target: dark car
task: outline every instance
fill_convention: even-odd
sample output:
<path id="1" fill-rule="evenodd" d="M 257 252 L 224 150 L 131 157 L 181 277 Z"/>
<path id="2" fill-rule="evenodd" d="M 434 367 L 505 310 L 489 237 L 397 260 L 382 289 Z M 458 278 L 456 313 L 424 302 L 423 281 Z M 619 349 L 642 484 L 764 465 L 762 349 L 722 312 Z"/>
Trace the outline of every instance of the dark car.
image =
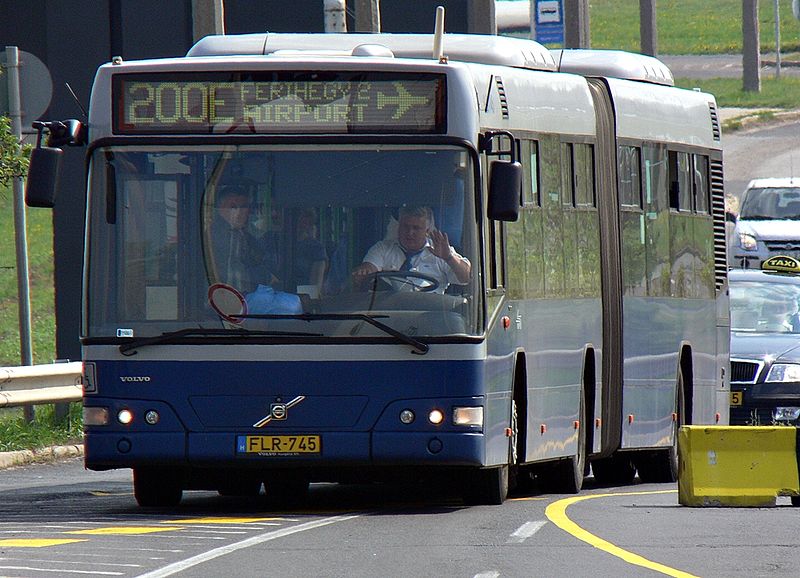
<path id="1" fill-rule="evenodd" d="M 778 256 L 766 259 L 761 270 L 730 270 L 729 276 L 731 319 L 731 390 L 730 425 L 771 425 L 775 424 L 800 425 L 800 306 L 800 260 L 785 256 Z"/>

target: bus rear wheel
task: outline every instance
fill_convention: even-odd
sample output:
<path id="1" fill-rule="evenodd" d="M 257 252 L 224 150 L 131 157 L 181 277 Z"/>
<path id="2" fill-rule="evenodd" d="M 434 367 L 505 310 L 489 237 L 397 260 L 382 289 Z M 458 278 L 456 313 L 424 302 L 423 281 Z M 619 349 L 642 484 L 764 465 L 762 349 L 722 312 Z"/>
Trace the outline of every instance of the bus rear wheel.
<path id="1" fill-rule="evenodd" d="M 177 477 L 164 469 L 142 468 L 134 468 L 133 475 L 134 497 L 139 505 L 145 507 L 171 507 L 179 504 L 182 497 L 182 488 Z"/>
<path id="2" fill-rule="evenodd" d="M 672 483 L 678 480 L 678 430 L 680 426 L 685 424 L 685 408 L 683 388 L 684 382 L 683 373 L 679 372 L 677 381 L 676 402 L 676 418 L 673 422 L 672 429 L 672 444 L 668 449 L 642 453 L 634 459 L 637 468 L 640 480 L 647 483 Z"/>

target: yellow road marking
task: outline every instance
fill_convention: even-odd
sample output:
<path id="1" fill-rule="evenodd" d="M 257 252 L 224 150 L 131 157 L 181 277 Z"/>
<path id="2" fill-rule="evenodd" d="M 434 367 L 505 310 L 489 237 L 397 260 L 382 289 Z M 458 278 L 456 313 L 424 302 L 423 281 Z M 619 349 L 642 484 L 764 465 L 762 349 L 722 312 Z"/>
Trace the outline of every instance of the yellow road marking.
<path id="1" fill-rule="evenodd" d="M 241 524 L 271 521 L 284 521 L 286 518 L 274 517 L 257 518 L 233 517 L 202 517 L 204 518 L 199 518 L 176 520 L 170 520 L 162 522 L 168 524 Z"/>
<path id="2" fill-rule="evenodd" d="M 583 541 L 595 547 L 622 559 L 628 563 L 644 567 L 671 576 L 679 578 L 697 578 L 696 576 L 649 560 L 643 557 L 623 549 L 583 529 L 568 518 L 565 510 L 571 505 L 577 502 L 595 498 L 666 493 L 676 493 L 678 490 L 663 490 L 661 491 L 653 491 L 614 493 L 578 496 L 557 501 L 550 504 L 545 511 L 547 518 L 563 530 Z"/>
<path id="3" fill-rule="evenodd" d="M 132 527 L 112 527 L 83 530 L 71 531 L 66 533 L 73 534 L 96 535 L 136 535 L 177 530 L 183 529 L 179 527 Z"/>
<path id="4" fill-rule="evenodd" d="M 32 548 L 36 548 L 61 545 L 70 543 L 83 542 L 88 540 L 74 539 L 0 539 L 0 547 L 11 547 Z"/>

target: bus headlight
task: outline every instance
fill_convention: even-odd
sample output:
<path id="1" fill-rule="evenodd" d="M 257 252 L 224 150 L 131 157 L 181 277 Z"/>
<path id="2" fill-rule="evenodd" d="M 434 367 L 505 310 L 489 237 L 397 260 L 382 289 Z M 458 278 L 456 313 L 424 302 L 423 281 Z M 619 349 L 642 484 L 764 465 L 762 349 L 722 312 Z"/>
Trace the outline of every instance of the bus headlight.
<path id="1" fill-rule="evenodd" d="M 483 426 L 483 409 L 482 405 L 477 407 L 453 407 L 453 421 L 454 425 L 465 426 Z"/>
<path id="2" fill-rule="evenodd" d="M 765 381 L 768 382 L 800 382 L 800 365 L 795 364 L 775 363 L 770 369 Z"/>
<path id="3" fill-rule="evenodd" d="M 124 425 L 128 425 L 132 422 L 134 417 L 132 412 L 128 409 L 122 409 L 117 413 L 117 418 L 120 423 Z"/>
<path id="4" fill-rule="evenodd" d="M 434 409 L 430 411 L 428 418 L 431 424 L 437 425 L 441 424 L 444 420 L 444 414 L 440 409 Z"/>
<path id="5" fill-rule="evenodd" d="M 102 407 L 84 407 L 82 413 L 84 425 L 93 426 L 101 426 L 108 425 L 109 421 L 109 413 L 108 408 Z"/>

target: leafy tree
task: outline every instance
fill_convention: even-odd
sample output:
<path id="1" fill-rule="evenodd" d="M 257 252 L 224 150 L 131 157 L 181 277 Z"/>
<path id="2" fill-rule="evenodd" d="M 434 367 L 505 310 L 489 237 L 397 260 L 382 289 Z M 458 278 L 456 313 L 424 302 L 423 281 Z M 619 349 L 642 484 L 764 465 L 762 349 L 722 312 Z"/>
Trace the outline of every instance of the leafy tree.
<path id="1" fill-rule="evenodd" d="M 14 135 L 11 128 L 11 122 L 9 118 L 5 116 L 0 116 L 0 185 L 7 185 L 13 178 L 20 177 L 24 177 L 27 171 L 31 146 L 29 145 L 22 145 Z"/>

